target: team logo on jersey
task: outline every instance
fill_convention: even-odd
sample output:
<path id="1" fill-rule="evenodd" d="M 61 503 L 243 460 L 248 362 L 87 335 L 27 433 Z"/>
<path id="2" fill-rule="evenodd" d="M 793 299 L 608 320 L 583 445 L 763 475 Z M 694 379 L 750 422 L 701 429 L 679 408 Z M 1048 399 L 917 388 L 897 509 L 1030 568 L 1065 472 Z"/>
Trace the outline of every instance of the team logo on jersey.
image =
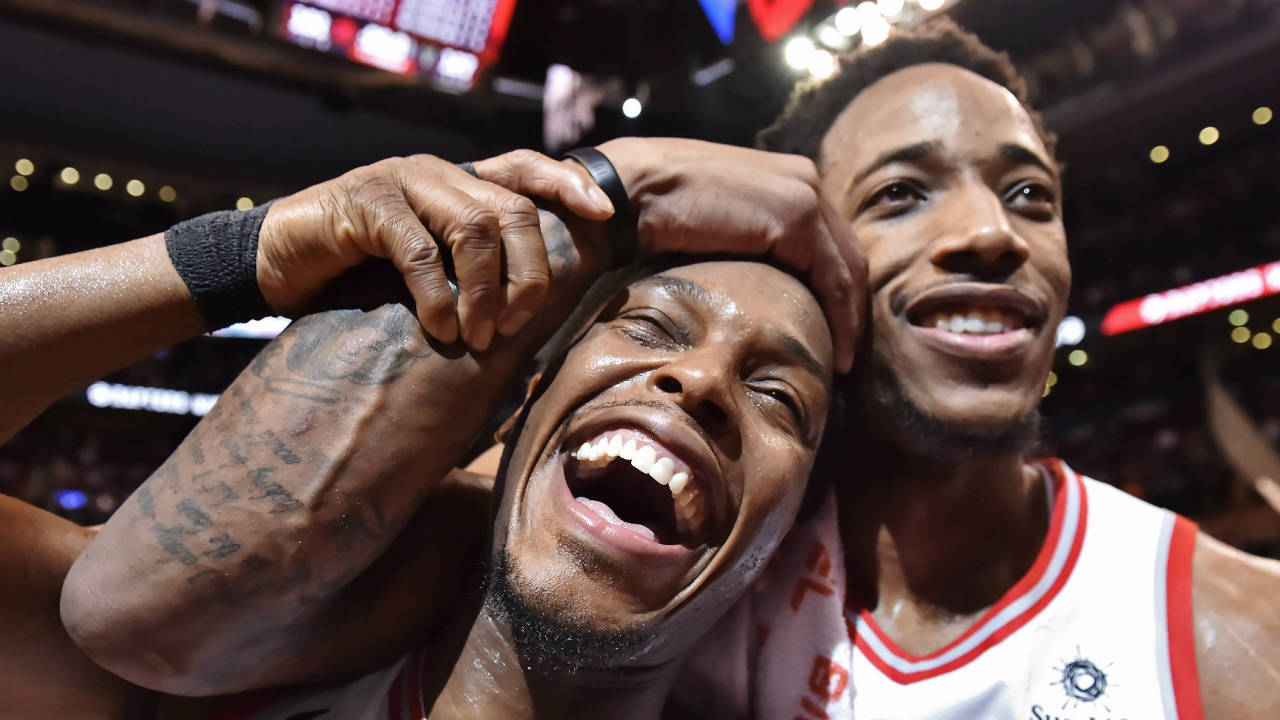
<path id="1" fill-rule="evenodd" d="M 1061 686 L 1069 701 L 1088 702 L 1093 702 L 1099 699 L 1107 689 L 1107 677 L 1092 661 L 1082 658 L 1078 658 L 1070 661 L 1065 661 L 1060 669 L 1054 668 L 1062 673 L 1060 679 L 1055 683 Z"/>
<path id="2" fill-rule="evenodd" d="M 1106 693 L 1110 684 L 1108 676 L 1098 664 L 1084 656 L 1077 646 L 1075 659 L 1061 661 L 1060 665 L 1052 668 L 1057 678 L 1050 683 L 1060 688 L 1065 695 L 1061 710 L 1077 710 L 1083 705 L 1088 706 L 1091 718 L 1100 708 L 1108 717 L 1112 711 L 1102 699 Z M 1034 705 L 1031 709 L 1031 720 L 1075 720 L 1071 717 L 1055 715 L 1040 705 Z M 1110 668 L 1110 663 L 1104 667 Z"/>

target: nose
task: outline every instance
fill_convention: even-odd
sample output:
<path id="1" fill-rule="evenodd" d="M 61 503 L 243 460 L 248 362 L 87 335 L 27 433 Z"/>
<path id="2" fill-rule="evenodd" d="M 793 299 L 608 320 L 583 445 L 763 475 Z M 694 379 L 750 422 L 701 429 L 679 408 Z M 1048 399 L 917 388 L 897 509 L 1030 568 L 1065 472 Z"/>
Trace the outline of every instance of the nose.
<path id="1" fill-rule="evenodd" d="M 1008 212 L 1001 197 L 983 183 L 975 181 L 952 198 L 953 212 L 947 214 L 948 228 L 932 249 L 931 259 L 933 263 L 947 272 L 965 274 L 982 279 L 1005 279 L 1025 263 L 1029 255 L 1029 247 L 1010 222 Z"/>
<path id="2" fill-rule="evenodd" d="M 675 402 L 707 431 L 713 435 L 720 435 L 733 424 L 732 415 L 733 400 L 730 393 L 729 370 L 726 363 L 714 351 L 708 350 L 687 352 L 655 369 L 648 380 L 652 390 L 668 397 Z"/>

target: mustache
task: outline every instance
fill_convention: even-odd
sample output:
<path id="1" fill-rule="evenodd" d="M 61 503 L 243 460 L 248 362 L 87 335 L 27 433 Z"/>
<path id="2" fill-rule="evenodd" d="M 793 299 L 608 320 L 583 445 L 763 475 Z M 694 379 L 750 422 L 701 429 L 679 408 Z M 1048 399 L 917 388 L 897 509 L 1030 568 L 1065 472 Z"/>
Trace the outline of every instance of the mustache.
<path id="1" fill-rule="evenodd" d="M 921 287 L 896 289 L 890 292 L 889 305 L 891 313 L 896 316 L 903 315 L 907 306 L 914 297 L 933 291 L 934 289 L 960 283 L 981 283 L 992 286 L 1001 285 L 1033 298 L 1041 296 L 1020 283 L 993 281 L 970 275 L 958 275 L 933 281 Z"/>
<path id="2" fill-rule="evenodd" d="M 583 405 L 574 411 L 572 418 L 583 412 L 609 409 L 614 408 L 634 408 L 639 407 L 659 410 L 672 417 L 679 423 L 692 430 L 710 447 L 714 447 L 715 443 L 706 430 L 682 410 L 676 407 L 673 413 L 673 404 L 656 401 L 635 399 L 637 400 L 615 400 Z"/>

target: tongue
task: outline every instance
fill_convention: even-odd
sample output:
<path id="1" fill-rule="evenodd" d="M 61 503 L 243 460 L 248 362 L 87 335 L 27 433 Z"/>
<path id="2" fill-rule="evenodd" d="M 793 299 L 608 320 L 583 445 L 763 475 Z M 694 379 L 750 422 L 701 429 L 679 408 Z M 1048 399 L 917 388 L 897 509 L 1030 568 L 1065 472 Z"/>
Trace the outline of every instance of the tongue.
<path id="1" fill-rule="evenodd" d="M 602 502 L 584 497 L 577 497 L 576 500 L 590 509 L 612 525 L 626 528 L 648 539 L 656 542 L 656 537 L 653 531 L 646 526 L 627 522 L 620 519 L 608 505 Z"/>

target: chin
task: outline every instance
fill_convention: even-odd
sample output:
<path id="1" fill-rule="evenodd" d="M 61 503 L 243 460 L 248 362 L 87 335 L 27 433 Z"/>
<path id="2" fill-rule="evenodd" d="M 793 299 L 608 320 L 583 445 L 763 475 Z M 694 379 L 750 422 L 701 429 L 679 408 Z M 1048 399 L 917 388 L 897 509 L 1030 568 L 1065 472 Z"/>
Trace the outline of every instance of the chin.
<path id="1" fill-rule="evenodd" d="M 919 385 L 907 390 L 892 374 L 878 373 L 869 392 L 860 393 L 862 414 L 869 426 L 885 428 L 895 444 L 912 453 L 941 458 L 1024 454 L 1039 438 L 1040 420 L 1037 403 L 1024 388 L 994 387 L 971 388 L 949 385 L 925 392 Z"/>

